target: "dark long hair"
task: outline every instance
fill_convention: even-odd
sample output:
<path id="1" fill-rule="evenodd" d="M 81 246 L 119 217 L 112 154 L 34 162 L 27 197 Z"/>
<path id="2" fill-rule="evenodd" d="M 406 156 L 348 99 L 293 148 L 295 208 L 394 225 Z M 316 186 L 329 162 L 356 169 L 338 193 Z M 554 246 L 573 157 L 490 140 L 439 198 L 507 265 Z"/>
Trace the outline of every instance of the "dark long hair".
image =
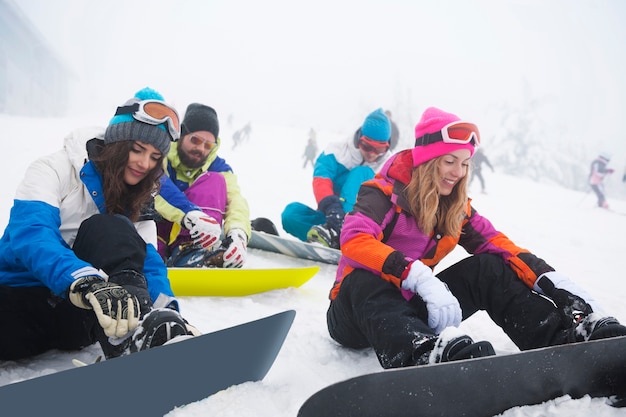
<path id="1" fill-rule="evenodd" d="M 130 152 L 133 146 L 133 140 L 112 143 L 105 146 L 98 146 L 97 151 L 91 158 L 102 175 L 103 181 L 102 185 L 106 209 L 109 214 L 123 214 L 133 222 L 138 220 L 143 209 L 151 203 L 160 186 L 159 178 L 163 172 L 162 164 L 165 155 L 161 155 L 154 169 L 151 170 L 145 178 L 135 185 L 128 185 L 124 180 L 124 172 L 128 162 Z"/>

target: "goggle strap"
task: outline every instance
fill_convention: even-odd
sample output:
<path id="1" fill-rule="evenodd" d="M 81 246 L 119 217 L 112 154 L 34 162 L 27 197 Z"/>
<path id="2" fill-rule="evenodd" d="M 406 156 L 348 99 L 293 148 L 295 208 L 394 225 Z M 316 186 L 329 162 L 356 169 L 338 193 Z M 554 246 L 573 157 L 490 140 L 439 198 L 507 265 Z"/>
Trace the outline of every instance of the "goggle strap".
<path id="1" fill-rule="evenodd" d="M 132 114 L 139 110 L 139 103 L 134 103 L 134 104 L 126 106 L 122 106 L 118 107 L 117 108 L 115 115 Z"/>
<path id="2" fill-rule="evenodd" d="M 380 142 L 363 135 L 360 137 L 360 141 L 365 143 L 373 147 L 378 148 L 389 147 L 389 142 Z"/>
<path id="3" fill-rule="evenodd" d="M 438 132 L 424 134 L 422 137 L 416 139 L 415 146 L 423 146 L 432 144 L 438 142 L 445 142 L 442 135 L 441 131 L 436 131 Z M 471 140 L 467 142 L 477 147 L 476 139 L 476 135 L 474 132 Z"/>
<path id="4" fill-rule="evenodd" d="M 425 134 L 419 138 L 416 139 L 415 146 L 422 146 L 429 145 L 434 143 L 443 141 L 443 137 L 440 131 L 439 131 L 429 134 Z"/>

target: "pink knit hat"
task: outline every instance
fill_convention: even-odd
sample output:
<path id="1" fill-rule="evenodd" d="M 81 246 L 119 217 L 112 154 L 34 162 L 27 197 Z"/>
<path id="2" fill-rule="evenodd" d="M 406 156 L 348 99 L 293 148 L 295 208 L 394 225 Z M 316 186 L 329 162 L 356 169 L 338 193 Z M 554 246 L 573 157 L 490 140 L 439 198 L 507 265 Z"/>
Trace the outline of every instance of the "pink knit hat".
<path id="1" fill-rule="evenodd" d="M 474 154 L 476 142 L 479 141 L 479 134 L 477 129 L 473 125 L 475 132 L 474 138 L 468 143 L 445 143 L 441 132 L 442 128 L 453 122 L 462 121 L 459 117 L 453 114 L 445 112 L 435 107 L 428 107 L 415 127 L 415 146 L 412 150 L 413 165 L 417 166 L 427 161 L 454 151 L 460 149 L 466 149 L 470 151 L 470 157 Z"/>

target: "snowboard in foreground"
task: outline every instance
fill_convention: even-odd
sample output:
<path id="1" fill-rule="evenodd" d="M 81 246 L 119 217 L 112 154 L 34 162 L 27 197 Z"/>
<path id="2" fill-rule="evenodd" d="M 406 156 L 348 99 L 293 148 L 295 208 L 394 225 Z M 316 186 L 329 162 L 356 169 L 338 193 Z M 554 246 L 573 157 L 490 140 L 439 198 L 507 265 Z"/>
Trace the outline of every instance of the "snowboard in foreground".
<path id="1" fill-rule="evenodd" d="M 298 417 L 379 416 L 389 417 L 409 415 L 419 417 L 450 416 L 480 417 L 493 416 L 517 406 L 539 404 L 566 395 L 577 398 L 587 395 L 594 397 L 614 397 L 623 398 L 626 394 L 626 336 L 616 338 L 544 348 L 517 353 L 416 367 L 388 370 L 356 377 L 327 387 L 312 395 L 300 408 Z"/>
<path id="2" fill-rule="evenodd" d="M 173 291 L 176 296 L 244 296 L 279 289 L 301 286 L 313 277 L 319 270 L 319 265 L 309 267 L 254 269 L 208 268 L 168 268 L 168 277 Z"/>
<path id="3" fill-rule="evenodd" d="M 228 387 L 250 381 L 261 381 L 272 366 L 295 317 L 295 311 L 289 310 L 271 316 L 222 330 L 114 359 L 104 361 L 0 387 L 0 414 L 13 417 L 55 415 L 67 417 L 76 416 L 105 417 L 118 416 L 162 416 L 177 407 L 203 399 Z"/>
<path id="4" fill-rule="evenodd" d="M 293 239 L 285 238 L 263 232 L 253 230 L 248 245 L 249 248 L 254 248 L 281 254 L 297 258 L 306 259 L 318 262 L 333 264 L 338 264 L 341 254 L 340 250 L 326 247 L 316 244 L 308 243 Z"/>

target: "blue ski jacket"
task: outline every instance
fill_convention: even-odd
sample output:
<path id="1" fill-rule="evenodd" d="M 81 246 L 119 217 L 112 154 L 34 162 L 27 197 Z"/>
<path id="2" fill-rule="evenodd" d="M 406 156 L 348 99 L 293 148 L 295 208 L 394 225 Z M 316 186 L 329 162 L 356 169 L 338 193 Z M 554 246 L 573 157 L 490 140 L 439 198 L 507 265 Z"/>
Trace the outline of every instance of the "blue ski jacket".
<path id="1" fill-rule="evenodd" d="M 84 128 L 73 131 L 65 138 L 63 150 L 41 158 L 31 164 L 17 189 L 8 224 L 0 241 L 0 285 L 19 286 L 45 286 L 58 296 L 65 297 L 67 289 L 75 279 L 97 272 L 92 265 L 78 258 L 71 249 L 81 222 L 97 213 L 106 213 L 102 191 L 102 179 L 93 162 L 88 160 L 86 142 L 93 138 L 103 139 L 104 128 Z M 176 306 L 168 278 L 166 267 L 156 249 L 156 226 L 153 220 L 135 222 L 135 227 L 146 242 L 147 255 L 143 272 L 146 277 L 151 298 L 155 306 L 165 306 L 171 303 Z"/>

